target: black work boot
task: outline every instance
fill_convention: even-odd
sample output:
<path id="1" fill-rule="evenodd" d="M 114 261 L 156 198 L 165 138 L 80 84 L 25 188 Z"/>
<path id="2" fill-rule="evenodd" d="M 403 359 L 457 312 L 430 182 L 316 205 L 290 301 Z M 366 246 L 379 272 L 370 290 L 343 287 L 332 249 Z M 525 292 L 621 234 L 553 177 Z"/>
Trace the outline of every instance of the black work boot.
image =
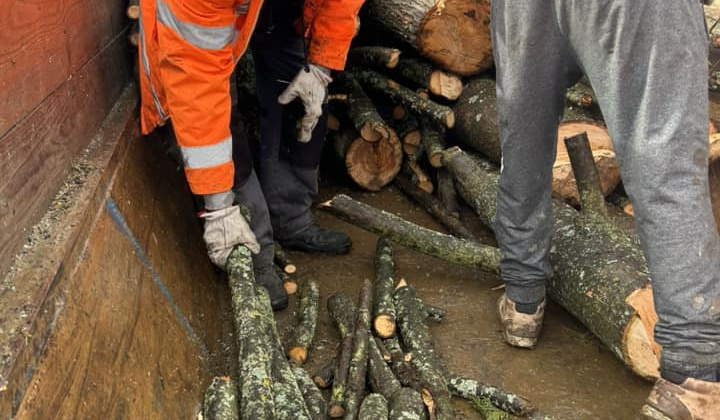
<path id="1" fill-rule="evenodd" d="M 272 265 L 254 269 L 256 283 L 268 290 L 269 295 L 273 311 L 277 311 L 285 309 L 288 305 L 288 296 L 281 280 Z"/>
<path id="2" fill-rule="evenodd" d="M 350 237 L 345 233 L 326 229 L 312 223 L 306 228 L 289 237 L 279 239 L 280 244 L 285 248 L 304 252 L 315 253 L 345 254 L 350 251 L 352 244 Z"/>

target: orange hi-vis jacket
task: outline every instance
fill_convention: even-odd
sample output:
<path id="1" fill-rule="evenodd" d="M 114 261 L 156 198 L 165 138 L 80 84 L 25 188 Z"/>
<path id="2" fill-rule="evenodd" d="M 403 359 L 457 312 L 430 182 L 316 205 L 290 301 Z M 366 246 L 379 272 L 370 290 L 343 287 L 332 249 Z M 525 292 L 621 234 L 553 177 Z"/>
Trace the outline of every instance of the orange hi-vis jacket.
<path id="1" fill-rule="evenodd" d="M 230 190 L 233 183 L 232 141 L 230 130 L 231 101 L 229 91 L 229 79 L 237 60 L 245 53 L 264 0 L 141 0 L 139 60 L 141 96 L 141 128 L 143 134 L 147 134 L 171 117 L 184 162 L 186 177 L 193 193 L 199 195 L 215 194 Z M 355 33 L 357 14 L 365 0 L 305 0 L 303 19 L 308 47 L 308 61 L 333 70 L 343 70 L 350 43 Z"/>

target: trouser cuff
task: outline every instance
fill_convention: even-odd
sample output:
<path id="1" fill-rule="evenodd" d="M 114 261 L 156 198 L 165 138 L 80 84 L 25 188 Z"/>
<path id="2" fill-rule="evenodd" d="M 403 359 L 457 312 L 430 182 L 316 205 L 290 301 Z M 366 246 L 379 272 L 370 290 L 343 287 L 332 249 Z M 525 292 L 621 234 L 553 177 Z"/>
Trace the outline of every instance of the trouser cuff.
<path id="1" fill-rule="evenodd" d="M 546 289 L 544 284 L 540 285 L 522 286 L 506 283 L 505 286 L 506 296 L 512 301 L 516 303 L 527 304 L 533 304 L 542 301 L 545 297 Z"/>

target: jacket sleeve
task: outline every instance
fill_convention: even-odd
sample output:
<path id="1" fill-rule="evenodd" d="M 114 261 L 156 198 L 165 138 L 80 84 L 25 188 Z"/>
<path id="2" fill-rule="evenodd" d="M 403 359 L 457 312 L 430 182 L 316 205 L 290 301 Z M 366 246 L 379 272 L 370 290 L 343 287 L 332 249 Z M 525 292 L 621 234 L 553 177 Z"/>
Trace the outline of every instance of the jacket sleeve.
<path id="1" fill-rule="evenodd" d="M 307 0 L 304 16 L 307 27 L 306 35 L 309 35 L 310 40 L 308 52 L 309 62 L 334 70 L 344 70 L 347 54 L 356 31 L 357 15 L 365 0 Z"/>
<path id="2" fill-rule="evenodd" d="M 232 44 L 235 28 L 235 15 L 232 0 L 156 0 L 160 75 L 167 98 L 167 107 L 183 157 L 186 177 L 193 193 L 200 195 L 216 194 L 230 190 L 233 182 L 232 140 L 229 127 L 230 123 L 231 101 L 229 94 L 229 80 L 234 64 Z"/>

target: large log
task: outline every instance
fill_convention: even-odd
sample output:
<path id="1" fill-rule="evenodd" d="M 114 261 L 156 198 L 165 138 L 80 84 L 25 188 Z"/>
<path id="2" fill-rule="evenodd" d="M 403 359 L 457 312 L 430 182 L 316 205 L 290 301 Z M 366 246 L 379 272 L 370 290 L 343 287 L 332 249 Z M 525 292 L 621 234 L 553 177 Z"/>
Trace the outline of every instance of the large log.
<path id="1" fill-rule="evenodd" d="M 392 214 L 356 201 L 342 193 L 334 197 L 329 201 L 322 203 L 320 207 L 330 211 L 356 225 L 377 234 L 386 236 L 393 241 L 431 256 L 456 264 L 483 269 L 492 272 L 498 272 L 500 254 L 497 248 L 480 244 L 437 232 L 417 225 Z"/>
<path id="2" fill-rule="evenodd" d="M 493 62 L 490 34 L 490 0 L 370 0 L 366 6 L 367 14 L 372 20 L 414 47 L 422 55 L 430 59 L 440 67 L 464 76 L 475 74 L 490 68 Z"/>
<path id="3" fill-rule="evenodd" d="M 306 360 L 310 346 L 315 335 L 315 331 L 317 323 L 318 309 L 320 298 L 318 284 L 310 279 L 304 283 L 300 293 L 299 314 L 298 323 L 293 329 L 289 340 L 289 344 L 287 354 L 290 361 L 297 365 L 302 365 Z"/>
<path id="4" fill-rule="evenodd" d="M 229 377 L 215 377 L 206 391 L 203 404 L 203 420 L 239 420 L 237 389 L 236 385 L 231 381 Z"/>
<path id="5" fill-rule="evenodd" d="M 466 85 L 462 95 L 453 107 L 457 121 L 452 133 L 456 141 L 463 146 L 481 153 L 494 163 L 499 165 L 501 158 L 498 131 L 498 119 L 496 101 L 495 81 L 491 79 L 475 79 Z M 601 180 L 603 193 L 607 195 L 620 183 L 619 168 L 608 132 L 602 123 L 590 120 L 588 117 L 580 119 L 565 119 L 560 125 L 558 131 L 556 160 L 553 166 L 553 194 L 575 206 L 579 201 L 572 170 L 563 140 L 586 130 L 590 139 L 595 162 L 598 168 Z M 576 112 L 574 118 L 578 117 Z"/>
<path id="6" fill-rule="evenodd" d="M 242 397 L 239 402 L 239 411 L 242 418 L 262 418 L 269 419 L 274 417 L 275 408 L 273 391 L 272 360 L 273 347 L 265 328 L 268 323 L 275 321 L 265 319 L 268 315 L 268 311 L 262 309 L 263 302 L 258 297 L 254 278 L 251 254 L 247 247 L 238 246 L 231 253 L 226 266 L 231 297 L 234 324 L 239 354 L 239 381 L 238 386 L 239 392 Z M 271 318 L 273 309 L 267 307 Z"/>
<path id="7" fill-rule="evenodd" d="M 352 72 L 364 86 L 377 93 L 388 97 L 393 101 L 401 104 L 406 108 L 419 116 L 422 116 L 432 120 L 439 125 L 451 128 L 455 125 L 455 116 L 453 110 L 446 106 L 438 104 L 428 99 L 423 98 L 415 92 L 376 72 L 369 70 L 356 70 Z"/>
<path id="8" fill-rule="evenodd" d="M 338 156 L 343 159 L 349 176 L 361 187 L 370 191 L 378 191 L 393 180 L 402 167 L 403 156 L 401 144 L 393 129 L 388 129 L 389 138 L 382 138 L 377 141 L 369 142 L 365 140 L 351 127 L 343 127 L 340 131 L 334 132 L 335 151 Z"/>
<path id="9" fill-rule="evenodd" d="M 641 250 L 632 239 L 606 217 L 590 217 L 555 199 L 553 203 L 555 220 L 550 259 L 554 269 L 554 275 L 548 282 L 548 293 L 551 298 L 565 308 L 588 327 L 623 362 L 634 372 L 645 378 L 658 377 L 658 348 L 651 337 L 657 317 L 654 310 L 646 262 Z M 446 167 L 453 173 L 460 193 L 487 226 L 494 229 L 498 175 L 497 168 L 492 164 L 476 159 L 456 148 L 446 150 L 443 160 Z"/>

